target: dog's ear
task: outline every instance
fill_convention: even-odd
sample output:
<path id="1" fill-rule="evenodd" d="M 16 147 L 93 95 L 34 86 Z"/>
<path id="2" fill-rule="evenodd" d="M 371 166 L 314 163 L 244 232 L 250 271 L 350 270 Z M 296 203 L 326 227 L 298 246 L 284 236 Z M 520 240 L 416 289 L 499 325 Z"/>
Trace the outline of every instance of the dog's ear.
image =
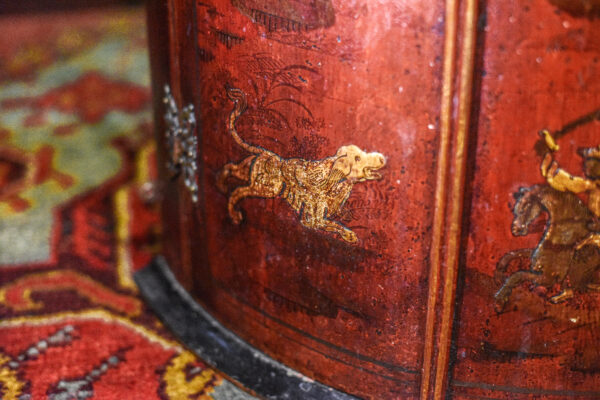
<path id="1" fill-rule="evenodd" d="M 336 170 L 340 172 L 342 176 L 346 176 L 350 174 L 354 163 L 354 159 L 350 156 L 352 152 L 352 145 L 348 146 L 343 146 L 338 149 L 335 156 L 336 160 L 332 166 L 331 171 L 333 174 Z"/>
<path id="2" fill-rule="evenodd" d="M 341 172 L 343 176 L 350 174 L 352 167 L 352 162 L 347 155 L 343 155 L 338 157 L 337 158 L 331 168 L 331 172 L 337 170 Z"/>
<path id="3" fill-rule="evenodd" d="M 331 189 L 334 185 L 345 177 L 351 173 L 352 165 L 346 154 L 340 156 L 336 156 L 336 159 L 332 165 L 329 174 L 326 179 L 324 187 L 327 191 Z"/>

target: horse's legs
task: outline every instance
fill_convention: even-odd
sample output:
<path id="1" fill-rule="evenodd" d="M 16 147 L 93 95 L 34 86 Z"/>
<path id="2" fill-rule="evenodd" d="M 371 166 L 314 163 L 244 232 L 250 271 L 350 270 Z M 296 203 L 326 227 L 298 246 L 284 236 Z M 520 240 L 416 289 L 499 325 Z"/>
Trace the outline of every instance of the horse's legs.
<path id="1" fill-rule="evenodd" d="M 598 273 L 599 268 L 600 270 L 600 253 L 598 247 L 586 246 L 574 254 L 573 261 L 568 273 L 569 285 L 571 287 L 577 291 L 591 291 L 600 292 L 600 283 Z"/>
<path id="2" fill-rule="evenodd" d="M 593 281 L 595 277 L 597 279 L 596 271 L 600 268 L 600 264 L 597 264 L 595 269 L 591 272 L 590 277 L 588 281 L 585 285 L 585 289 L 595 292 L 600 292 L 600 283 L 596 282 Z"/>
<path id="3" fill-rule="evenodd" d="M 576 248 L 578 250 L 582 249 L 584 246 L 591 245 L 595 246 L 600 248 L 600 233 L 598 233 L 594 232 L 587 235 L 583 240 L 577 243 Z"/>
<path id="4" fill-rule="evenodd" d="M 511 250 L 504 254 L 497 264 L 494 276 L 494 279 L 499 283 L 503 282 L 505 278 L 505 274 L 509 264 L 516 259 L 521 259 L 525 258 L 530 259 L 535 249 L 528 248 L 524 249 Z"/>
<path id="5" fill-rule="evenodd" d="M 595 247 L 594 252 L 596 259 L 592 258 L 592 260 L 586 260 L 586 264 L 592 263 L 596 265 L 593 270 L 589 270 L 586 274 L 586 278 L 588 279 L 588 283 L 585 283 L 585 289 L 596 292 L 600 292 L 600 283 L 593 282 L 589 282 L 590 279 L 594 273 L 600 266 L 597 260 L 597 250 Z M 600 233 L 596 232 L 591 232 L 593 233 L 588 234 L 584 239 L 577 243 L 576 249 L 584 251 L 583 248 L 589 245 L 600 248 Z M 555 298 L 559 298 L 560 301 L 564 301 L 561 299 L 562 293 L 561 294 L 553 297 L 550 300 L 556 303 L 557 301 L 553 301 Z M 569 298 L 573 296 L 572 292 L 571 295 Z"/>
<path id="6" fill-rule="evenodd" d="M 552 282 L 552 278 L 549 277 L 540 273 L 528 271 L 517 271 L 508 278 L 504 284 L 496 294 L 495 297 L 501 311 L 508 300 L 511 293 L 514 288 L 524 282 L 528 281 L 540 286 L 551 286 Z"/>
<path id="7" fill-rule="evenodd" d="M 561 293 L 550 298 L 550 302 L 554 304 L 560 303 L 574 297 L 574 294 L 573 289 L 569 288 L 565 289 L 561 292 Z"/>

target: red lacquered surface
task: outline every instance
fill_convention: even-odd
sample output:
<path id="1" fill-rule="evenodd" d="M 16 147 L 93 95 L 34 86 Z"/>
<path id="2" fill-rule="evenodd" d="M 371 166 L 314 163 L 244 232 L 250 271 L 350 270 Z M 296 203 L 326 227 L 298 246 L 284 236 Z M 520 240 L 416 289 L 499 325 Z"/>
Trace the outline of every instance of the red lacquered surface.
<path id="1" fill-rule="evenodd" d="M 211 293 L 195 293 L 227 326 L 272 356 L 317 379 L 345 390 L 372 397 L 416 395 L 424 329 L 428 243 L 434 187 L 434 169 L 441 68 L 440 54 L 443 36 L 441 4 L 417 5 L 319 2 L 305 8 L 291 1 L 288 9 L 278 8 L 279 2 L 215 2 L 197 5 L 201 124 L 204 174 L 201 178 L 205 205 L 207 259 L 214 288 Z M 238 119 L 237 130 L 245 141 L 265 148 L 285 158 L 317 160 L 334 155 L 341 146 L 353 144 L 366 151 L 383 153 L 387 161 L 379 180 L 356 183 L 338 219 L 358 236 L 358 243 L 347 243 L 337 234 L 301 226 L 299 216 L 284 199 L 247 198 L 238 203 L 245 217 L 239 226 L 233 223 L 227 212 L 227 196 L 216 188 L 217 175 L 226 163 L 239 162 L 249 155 L 227 133 L 226 120 L 234 104 L 226 96 L 225 86 L 240 88 L 248 98 L 249 110 Z M 230 190 L 243 183 L 230 180 Z M 259 14 L 260 4 L 271 16 Z M 206 273 L 199 272 L 196 279 L 206 280 Z"/>
<path id="2" fill-rule="evenodd" d="M 575 297 L 555 305 L 548 299 L 569 285 L 567 281 L 547 289 L 526 284 L 517 286 L 500 314 L 495 296 L 506 276 L 494 280 L 497 263 L 503 255 L 512 250 L 536 247 L 541 240 L 548 214 L 544 213 L 533 223 L 527 235 L 515 236 L 511 231 L 515 199 L 512 195 L 521 188 L 546 183 L 539 169 L 547 148 L 537 145 L 539 129 L 554 131 L 600 107 L 600 60 L 600 26 L 595 19 L 570 15 L 544 0 L 517 2 L 489 1 L 482 68 L 485 74 L 482 78 L 477 126 L 476 153 L 473 158 L 472 198 L 466 254 L 465 280 L 461 303 L 453 387 L 458 398 L 473 396 L 500 398 L 536 398 L 561 399 L 578 396 L 599 397 L 600 377 L 597 372 L 600 361 L 598 346 L 597 325 L 600 296 L 592 292 L 575 293 Z M 583 176 L 582 159 L 577 153 L 578 147 L 598 146 L 600 142 L 600 123 L 596 121 L 582 125 L 556 140 L 560 148 L 554 155 L 560 166 L 573 175 Z M 525 258 L 512 262 L 508 272 L 529 268 L 529 261 Z"/>
<path id="3" fill-rule="evenodd" d="M 169 0 L 169 82 L 178 105 L 193 103 L 197 114 L 199 199 L 195 204 L 179 179 L 164 172 L 165 255 L 178 278 L 209 311 L 227 327 L 274 358 L 323 383 L 364 398 L 498 398 L 558 398 L 599 396 L 597 327 L 599 294 L 581 287 L 555 304 L 550 300 L 574 284 L 576 273 L 550 284 L 519 284 L 496 295 L 511 273 L 530 268 L 529 256 L 514 259 L 503 274 L 497 272 L 498 261 L 513 250 L 535 248 L 543 238 L 546 211 L 519 237 L 511 227 L 518 188 L 546 184 L 540 166 L 553 141 L 537 134 L 546 128 L 561 148 L 551 155 L 565 171 L 583 177 L 578 148 L 600 145 L 599 124 L 593 116 L 565 130 L 571 123 L 599 108 L 600 33 L 596 1 L 445 1 L 427 2 L 212 0 L 201 1 Z M 335 156 L 357 148 L 364 159 L 386 157 L 374 170 L 380 179 L 365 169 L 347 170 L 347 183 L 300 190 L 297 183 L 330 176 L 321 171 L 308 177 L 309 165 L 335 166 Z M 328 227 L 302 217 L 314 212 L 319 199 L 334 209 L 334 197 L 353 186 L 344 206 L 327 215 Z M 578 262 L 573 244 L 551 247 L 570 265 Z M 227 209 L 233 192 L 246 185 L 256 190 Z M 248 109 L 229 118 L 244 94 Z M 586 209 L 587 198 L 581 194 L 579 206 L 572 196 L 568 207 Z M 576 229 L 563 224 L 558 229 L 566 238 Z M 273 182 L 286 183 L 267 196 Z M 580 282 L 595 284 L 593 273 Z M 595 247 L 588 247 L 586 257 L 592 260 Z M 241 140 L 230 133 L 232 121 Z M 292 201 L 289 193 L 302 194 Z"/>

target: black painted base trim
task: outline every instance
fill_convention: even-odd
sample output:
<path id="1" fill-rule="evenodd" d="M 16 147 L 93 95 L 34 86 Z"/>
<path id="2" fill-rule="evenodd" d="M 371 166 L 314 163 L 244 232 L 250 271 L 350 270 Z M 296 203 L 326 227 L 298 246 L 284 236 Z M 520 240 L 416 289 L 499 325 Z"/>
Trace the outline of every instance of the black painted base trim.
<path id="1" fill-rule="evenodd" d="M 170 270 L 164 258 L 158 256 L 146 267 L 136 273 L 134 277 L 143 297 L 164 323 L 185 345 L 208 364 L 255 393 L 268 399 L 313 400 L 352 400 L 356 398 L 314 381 L 276 361 L 250 345 L 224 327 L 196 302 L 192 298 L 179 284 Z"/>

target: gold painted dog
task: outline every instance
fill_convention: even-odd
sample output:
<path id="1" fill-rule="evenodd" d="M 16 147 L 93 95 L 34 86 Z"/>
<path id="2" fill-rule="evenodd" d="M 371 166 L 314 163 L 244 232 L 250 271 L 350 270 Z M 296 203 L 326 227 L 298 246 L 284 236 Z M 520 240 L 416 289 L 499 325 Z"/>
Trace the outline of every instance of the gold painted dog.
<path id="1" fill-rule="evenodd" d="M 243 218 L 241 212 L 236 209 L 236 204 L 245 197 L 256 197 L 269 198 L 282 197 L 300 216 L 301 224 L 305 227 L 333 232 L 339 234 L 343 240 L 353 243 L 357 241 L 357 235 L 351 230 L 332 219 L 342 208 L 349 197 L 354 184 L 370 180 L 377 180 L 382 178 L 376 171 L 385 166 L 385 156 L 376 152 L 367 153 L 354 145 L 341 146 L 334 155 L 321 160 L 306 160 L 298 158 L 285 159 L 266 149 L 248 144 L 241 139 L 236 130 L 235 125 L 238 117 L 245 111 L 247 106 L 245 94 L 239 89 L 231 88 L 227 90 L 228 97 L 234 102 L 234 107 L 228 118 L 228 130 L 238 145 L 252 154 L 239 163 L 227 163 L 217 176 L 217 187 L 225 194 L 227 190 L 227 180 L 231 177 L 247 182 L 247 186 L 238 187 L 230 194 L 228 202 L 228 212 L 233 222 L 239 224 Z"/>

